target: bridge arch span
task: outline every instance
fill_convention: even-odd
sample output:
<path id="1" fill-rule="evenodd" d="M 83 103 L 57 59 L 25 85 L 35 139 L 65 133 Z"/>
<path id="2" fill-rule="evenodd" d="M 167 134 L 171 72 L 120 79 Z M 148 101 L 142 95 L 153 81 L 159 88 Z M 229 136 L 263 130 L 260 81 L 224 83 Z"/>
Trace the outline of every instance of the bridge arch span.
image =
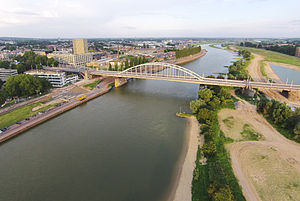
<path id="1" fill-rule="evenodd" d="M 138 65 L 127 69 L 118 73 L 121 75 L 132 74 L 136 73 L 137 74 L 144 74 L 148 76 L 163 76 L 171 78 L 182 78 L 202 81 L 203 77 L 192 71 L 178 65 L 168 63 L 156 62 L 150 62 L 152 63 L 147 63 Z"/>

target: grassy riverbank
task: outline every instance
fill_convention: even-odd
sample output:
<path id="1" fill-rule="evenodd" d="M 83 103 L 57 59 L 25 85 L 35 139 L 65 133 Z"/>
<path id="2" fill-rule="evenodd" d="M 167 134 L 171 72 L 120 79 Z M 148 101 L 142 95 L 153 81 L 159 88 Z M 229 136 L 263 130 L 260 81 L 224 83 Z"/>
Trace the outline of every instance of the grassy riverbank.
<path id="1" fill-rule="evenodd" d="M 15 122 L 21 121 L 32 116 L 33 115 L 51 108 L 55 106 L 55 104 L 49 105 L 46 106 L 35 111 L 32 111 L 32 109 L 42 104 L 41 102 L 36 102 L 22 107 L 12 111 L 0 116 L 0 128 L 3 128 L 11 125 L 17 123 Z"/>
<path id="2" fill-rule="evenodd" d="M 201 133 L 205 138 L 205 143 L 198 151 L 192 186 L 192 200 L 195 201 L 223 200 L 232 201 L 245 201 L 245 200 L 240 187 L 231 167 L 231 160 L 227 151 L 225 145 L 230 139 L 225 138 L 219 126 L 217 115 L 219 110 L 223 108 L 228 108 L 235 109 L 234 105 L 235 99 L 230 95 L 229 88 L 211 87 L 208 89 L 200 90 L 198 94 L 199 98 L 198 100 L 191 102 L 191 109 L 197 114 L 197 118 L 201 125 Z M 206 163 L 203 159 L 204 156 L 206 159 Z"/>
<path id="3" fill-rule="evenodd" d="M 280 63 L 288 64 L 298 66 L 300 67 L 300 58 L 283 54 L 276 52 L 271 51 L 263 49 L 253 48 L 237 46 L 235 46 L 236 49 L 241 50 L 247 50 L 255 54 L 257 54 L 261 55 L 265 57 L 265 61 Z"/>
<path id="4" fill-rule="evenodd" d="M 95 88 L 102 80 L 103 79 L 99 79 L 97 80 L 92 83 L 90 83 L 83 86 L 85 87 L 91 89 L 91 90 Z"/>

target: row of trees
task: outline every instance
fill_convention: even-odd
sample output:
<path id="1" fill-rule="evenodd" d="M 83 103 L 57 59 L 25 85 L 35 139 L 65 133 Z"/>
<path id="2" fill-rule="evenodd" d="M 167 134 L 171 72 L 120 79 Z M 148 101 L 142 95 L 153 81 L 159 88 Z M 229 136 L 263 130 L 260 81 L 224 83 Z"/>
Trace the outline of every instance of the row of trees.
<path id="1" fill-rule="evenodd" d="M 48 92 L 51 87 L 52 87 L 49 81 L 45 79 L 25 74 L 21 74 L 16 76 L 11 76 L 9 77 L 4 85 L 4 89 L 0 90 L 0 104 L 3 104 L 8 97 L 26 97 L 42 93 Z"/>
<path id="2" fill-rule="evenodd" d="M 125 70 L 131 67 L 142 64 L 149 62 L 149 60 L 145 57 L 139 57 L 129 56 L 125 58 L 125 62 L 121 62 L 120 65 L 116 62 L 115 61 L 114 66 L 110 64 L 109 65 L 109 70 L 114 71 L 120 71 Z"/>
<path id="3" fill-rule="evenodd" d="M 201 53 L 201 46 L 197 47 L 195 47 L 185 48 L 181 50 L 176 50 L 176 59 L 177 59 L 188 56 L 199 53 L 200 51 Z"/>
<path id="4" fill-rule="evenodd" d="M 41 69 L 43 65 L 44 66 L 50 66 L 57 67 L 59 62 L 52 58 L 47 58 L 47 56 L 38 55 L 31 51 L 26 51 L 23 56 L 20 55 L 13 57 L 12 61 L 0 61 L 0 68 L 13 69 L 17 69 L 18 73 L 21 74 L 26 71 L 30 69 Z M 18 61 L 16 65 L 14 61 Z"/>
<path id="5" fill-rule="evenodd" d="M 274 46 L 269 46 L 264 48 L 267 50 L 269 50 L 285 54 L 293 56 L 295 56 L 296 52 L 296 46 L 291 45 L 287 45 L 281 46 L 276 45 Z"/>
<path id="6" fill-rule="evenodd" d="M 19 55 L 13 58 L 13 60 L 15 60 L 19 62 L 16 66 L 16 70 L 17 69 L 19 74 L 25 72 L 26 70 L 33 69 L 41 69 L 43 65 L 44 66 L 48 66 L 57 67 L 59 62 L 52 58 L 48 58 L 47 56 L 38 55 L 31 51 L 26 51 L 23 56 Z"/>
<path id="7" fill-rule="evenodd" d="M 243 56 L 243 59 L 238 60 L 228 67 L 228 79 L 246 80 L 247 79 L 250 77 L 247 69 L 247 65 L 249 64 L 251 57 L 251 52 L 250 52 L 246 50 L 241 50 L 238 52 L 240 56 Z"/>
<path id="8" fill-rule="evenodd" d="M 298 142 L 300 142 L 300 108 L 298 108 L 294 111 L 284 103 L 280 103 L 280 102 L 275 100 L 271 100 L 271 101 L 265 98 L 261 98 L 257 105 L 257 111 L 261 113 L 274 124 L 278 127 L 286 131 L 288 131 L 284 133 L 288 134 L 288 138 L 296 140 Z"/>
<path id="9" fill-rule="evenodd" d="M 215 86 L 201 90 L 198 93 L 199 98 L 190 103 L 190 107 L 193 112 L 201 124 L 201 132 L 205 138 L 205 144 L 202 146 L 201 151 L 207 160 L 206 165 L 202 165 L 199 161 L 201 157 L 201 153 L 198 153 L 198 158 L 196 161 L 196 167 L 194 171 L 193 185 L 192 186 L 193 200 L 233 201 L 238 200 L 245 201 L 241 190 L 231 168 L 230 161 L 224 145 L 224 138 L 222 137 L 218 122 L 217 113 L 219 109 L 230 105 L 234 107 L 229 88 Z"/>
<path id="10" fill-rule="evenodd" d="M 294 56 L 295 56 L 296 50 L 296 46 L 294 45 L 285 45 L 281 46 L 277 45 L 266 45 L 259 43 L 259 44 L 248 42 L 244 42 L 246 43 L 241 42 L 240 45 L 240 46 L 256 48 L 262 48 L 264 49 L 273 51 L 289 55 Z"/>

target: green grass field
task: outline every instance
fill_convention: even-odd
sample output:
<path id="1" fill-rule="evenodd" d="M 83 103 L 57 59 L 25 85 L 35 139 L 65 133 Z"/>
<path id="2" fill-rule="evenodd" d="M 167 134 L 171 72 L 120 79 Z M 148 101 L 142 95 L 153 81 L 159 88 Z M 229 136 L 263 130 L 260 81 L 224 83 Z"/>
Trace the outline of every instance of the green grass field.
<path id="1" fill-rule="evenodd" d="M 88 84 L 84 85 L 84 87 L 88 88 L 93 89 L 103 80 L 101 79 L 97 80 L 95 82 Z"/>
<path id="2" fill-rule="evenodd" d="M 3 128 L 11 125 L 19 121 L 21 121 L 33 115 L 46 110 L 55 106 L 56 104 L 49 105 L 39 109 L 39 110 L 33 112 L 32 109 L 41 104 L 41 102 L 36 102 L 38 103 L 33 103 L 22 107 L 0 116 L 0 128 Z"/>
<path id="3" fill-rule="evenodd" d="M 241 50 L 248 50 L 253 53 L 261 55 L 265 57 L 265 61 L 281 63 L 293 65 L 299 66 L 300 68 L 300 58 L 299 58 L 292 56 L 287 55 L 276 52 L 270 51 L 263 49 L 253 48 L 245 47 L 235 46 L 236 49 Z"/>

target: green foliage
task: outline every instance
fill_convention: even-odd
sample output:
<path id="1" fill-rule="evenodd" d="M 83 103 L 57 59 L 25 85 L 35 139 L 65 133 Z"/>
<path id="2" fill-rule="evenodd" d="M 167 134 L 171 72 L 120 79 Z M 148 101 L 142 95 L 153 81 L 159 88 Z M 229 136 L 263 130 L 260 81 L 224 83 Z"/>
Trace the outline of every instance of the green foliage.
<path id="1" fill-rule="evenodd" d="M 0 90 L 0 105 L 4 104 L 8 96 L 7 92 L 4 90 Z"/>
<path id="2" fill-rule="evenodd" d="M 211 117 L 211 111 L 206 108 L 200 108 L 198 112 L 196 118 L 197 116 L 197 120 L 201 123 L 205 123 L 208 119 L 209 121 Z"/>
<path id="3" fill-rule="evenodd" d="M 300 142 L 299 133 L 298 135 L 299 130 L 300 114 L 300 109 L 298 108 L 294 111 L 284 103 L 280 103 L 280 102 L 275 100 L 271 100 L 271 101 L 264 98 L 260 98 L 262 99 L 257 103 L 257 110 L 258 112 L 263 114 L 266 119 L 281 133 L 286 137 L 290 139 L 295 141 Z"/>
<path id="4" fill-rule="evenodd" d="M 300 141 L 300 122 L 298 122 L 295 127 L 293 131 L 294 131 L 294 136 L 295 134 L 294 138 L 299 141 Z"/>
<path id="5" fill-rule="evenodd" d="M 203 153 L 206 157 L 210 156 L 214 156 L 216 154 L 217 150 L 217 148 L 214 142 L 212 141 L 209 142 L 204 144 L 202 148 Z"/>
<path id="6" fill-rule="evenodd" d="M 200 108 L 201 107 L 206 105 L 205 101 L 201 99 L 196 99 L 198 100 L 194 100 L 190 102 L 190 108 L 193 112 L 194 113 L 198 113 L 198 112 Z"/>
<path id="7" fill-rule="evenodd" d="M 185 48 L 181 50 L 176 50 L 176 59 L 177 59 L 188 56 L 196 54 L 200 52 L 201 52 L 201 46 L 197 47 L 195 47 Z"/>
<path id="8" fill-rule="evenodd" d="M 293 56 L 295 56 L 296 50 L 296 46 L 294 45 L 284 45 L 280 46 L 276 44 L 274 45 L 270 45 L 264 46 L 264 44 L 257 44 L 249 42 L 244 42 L 246 43 L 241 43 L 241 46 L 256 48 L 264 48 L 264 49 L 272 51 L 277 52 L 288 55 Z"/>
<path id="9" fill-rule="evenodd" d="M 219 107 L 212 106 L 210 102 L 206 107 L 200 108 L 197 115 L 197 118 L 201 124 L 201 131 L 205 138 L 205 143 L 202 148 L 203 153 L 207 159 L 207 164 L 205 165 L 200 162 L 201 155 L 198 151 L 195 171 L 194 169 L 194 176 L 192 184 L 192 201 L 209 201 L 213 200 L 218 201 L 228 200 L 245 201 L 243 194 L 236 178 L 233 172 L 229 155 L 225 149 L 224 144 L 229 142 L 232 139 L 225 138 L 220 129 L 217 117 L 217 113 L 218 109 L 230 106 L 231 108 L 234 101 L 231 97 L 229 88 L 219 87 L 209 87 L 210 93 L 207 89 L 205 92 L 200 92 L 202 98 L 208 97 L 205 99 L 214 102 L 220 102 Z"/>
<path id="10" fill-rule="evenodd" d="M 236 46 L 237 49 L 242 50 L 247 50 L 253 53 L 258 54 L 264 56 L 266 61 L 282 63 L 289 64 L 293 65 L 300 66 L 300 58 L 295 57 L 280 53 L 266 50 L 262 49 L 255 48 L 243 47 Z"/>
<path id="11" fill-rule="evenodd" d="M 214 97 L 209 103 L 210 106 L 214 108 L 215 108 L 219 107 L 221 102 L 219 98 L 218 97 Z"/>
<path id="12" fill-rule="evenodd" d="M 5 83 L 0 79 L 0 91 L 3 85 Z"/>
<path id="13" fill-rule="evenodd" d="M 99 79 L 97 80 L 92 83 L 84 85 L 84 87 L 88 88 L 93 89 L 103 80 L 101 79 Z"/>
<path id="14" fill-rule="evenodd" d="M 213 201 L 234 201 L 234 196 L 233 196 L 231 191 L 228 185 L 224 186 L 226 187 L 219 188 L 218 190 L 215 190 L 212 194 Z"/>
<path id="15" fill-rule="evenodd" d="M 59 62 L 52 58 L 47 58 L 47 56 L 38 55 L 31 51 L 26 51 L 23 56 L 19 55 L 13 58 L 13 60 L 16 60 L 21 63 L 16 65 L 19 75 L 20 74 L 26 71 L 26 70 L 33 69 L 37 68 L 38 69 L 42 68 L 42 66 L 48 66 L 57 67 Z"/>
<path id="16" fill-rule="evenodd" d="M 242 130 L 241 134 L 245 140 L 250 141 L 258 141 L 262 136 L 261 134 L 256 132 L 252 127 L 249 126 L 251 125 L 245 124 L 243 127 L 243 132 Z"/>
<path id="17" fill-rule="evenodd" d="M 37 110 L 33 112 L 32 109 L 35 107 L 39 106 L 41 103 L 42 102 L 36 102 L 38 103 L 33 103 L 19 108 L 7 113 L 0 116 L 0 128 L 3 128 L 11 125 L 17 122 L 25 119 L 33 115 L 46 110 L 50 108 L 55 106 L 55 104 L 46 106 Z"/>
<path id="18" fill-rule="evenodd" d="M 118 63 L 116 61 L 114 64 L 114 71 L 118 71 Z"/>
<path id="19" fill-rule="evenodd" d="M 213 96 L 213 91 L 207 88 L 206 88 L 202 90 L 200 90 L 198 91 L 198 95 L 200 99 L 201 99 L 206 103 L 210 101 Z"/>
<path id="20" fill-rule="evenodd" d="M 51 84 L 45 79 L 40 78 L 25 74 L 19 74 L 21 75 L 14 76 L 10 76 L 7 80 L 5 84 L 5 89 L 10 97 L 14 97 L 16 96 L 21 97 L 25 97 L 30 96 L 35 94 L 44 93 L 48 91 L 51 87 Z"/>
<path id="21" fill-rule="evenodd" d="M 0 59 L 0 68 L 6 68 L 6 69 L 10 68 L 10 62 L 8 61 L 1 61 Z"/>

